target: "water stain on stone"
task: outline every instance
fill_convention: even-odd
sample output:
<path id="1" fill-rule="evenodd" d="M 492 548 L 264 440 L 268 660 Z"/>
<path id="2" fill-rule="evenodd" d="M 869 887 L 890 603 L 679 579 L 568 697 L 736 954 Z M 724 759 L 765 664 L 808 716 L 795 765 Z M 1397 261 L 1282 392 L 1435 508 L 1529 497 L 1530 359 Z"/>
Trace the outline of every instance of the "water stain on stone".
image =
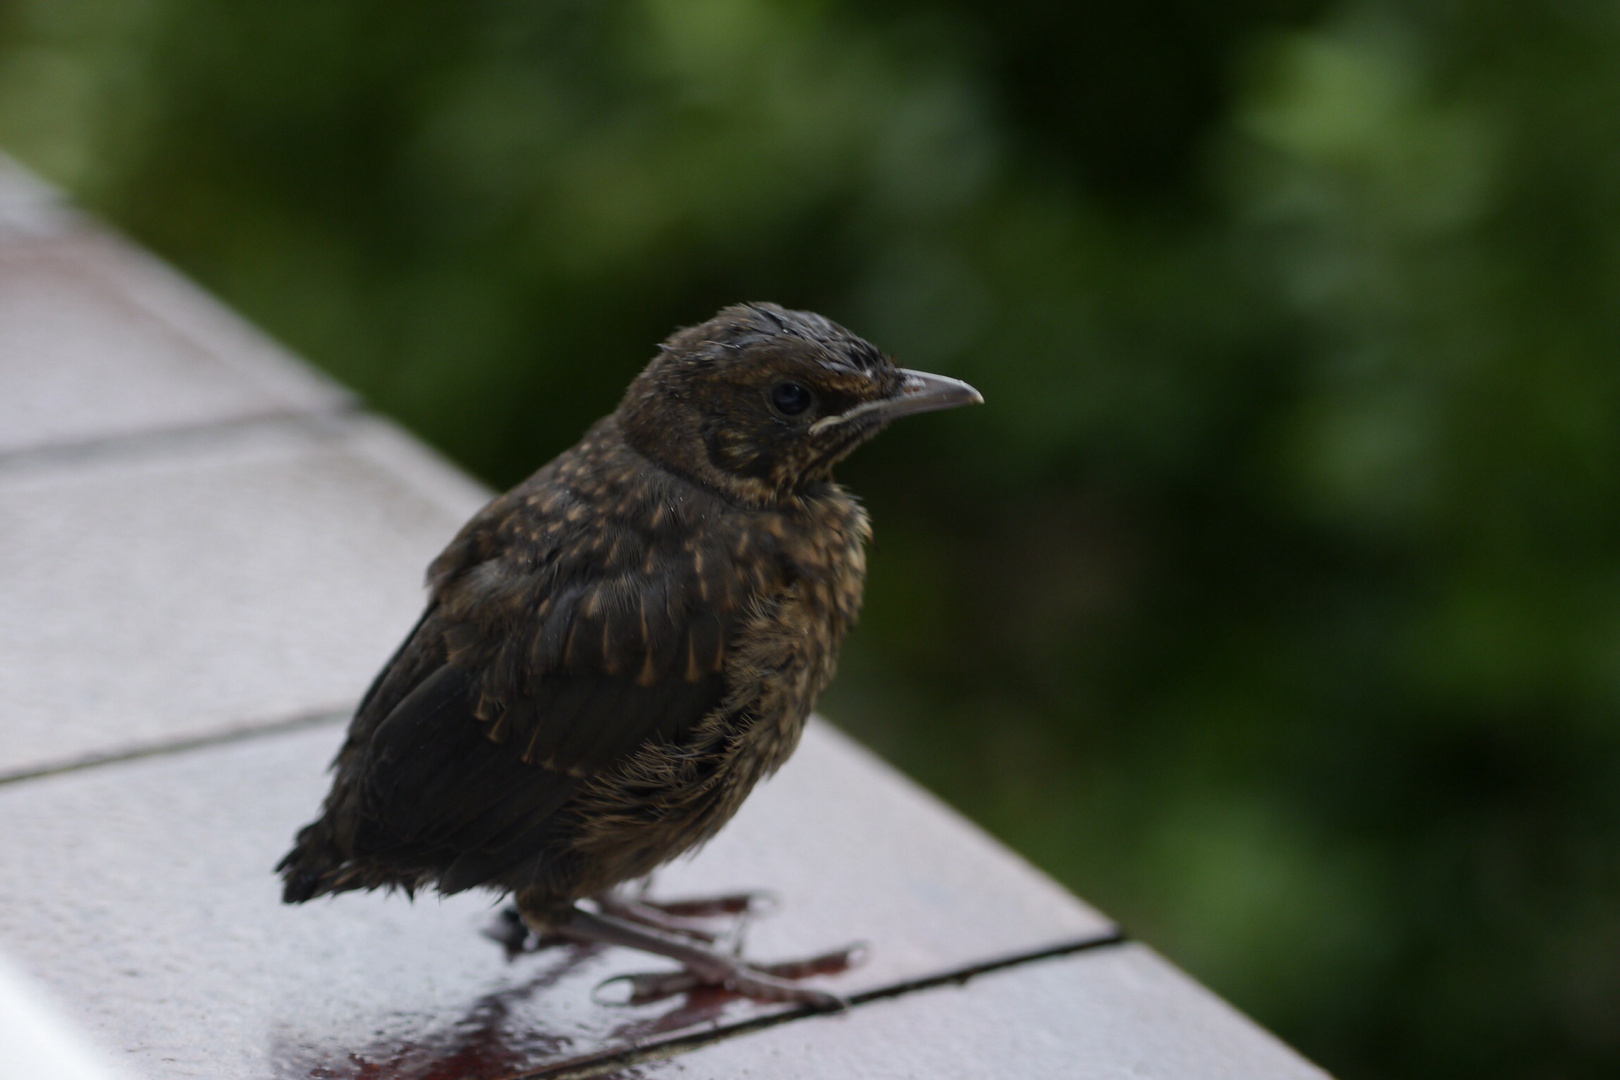
<path id="1" fill-rule="evenodd" d="M 485 933 L 503 944 L 509 960 L 526 963 L 525 957 L 546 955 L 547 966 L 530 979 L 482 994 L 452 1023 L 431 1015 L 388 1014 L 365 1046 L 333 1045 L 330 1035 L 317 1040 L 287 1034 L 276 1038 L 271 1055 L 278 1080 L 513 1080 L 592 1060 L 611 1070 L 614 1057 L 678 1034 L 793 1008 L 755 1002 L 716 987 L 692 987 L 623 1005 L 602 1004 L 594 994 L 604 986 L 591 971 L 604 948 L 539 941 L 521 936 L 514 928 L 499 922 Z M 767 970 L 791 978 L 838 974 L 849 966 L 847 953 L 835 953 L 794 964 L 767 965 Z M 740 901 L 725 907 L 717 901 L 693 902 L 680 915 L 746 917 L 748 906 Z M 633 1080 L 642 1073 L 629 1064 L 611 1075 L 618 1080 Z M 674 1006 L 652 1014 L 658 1002 L 672 1002 Z M 740 945 L 741 924 L 729 936 Z"/>
<path id="2" fill-rule="evenodd" d="M 316 1049 L 284 1039 L 271 1055 L 283 1080 L 481 1080 L 520 1076 L 568 1054 L 574 1037 L 546 1029 L 532 1010 L 522 1008 L 532 997 L 555 986 L 582 966 L 597 950 L 570 948 L 560 961 L 524 983 L 489 993 L 475 1001 L 457 1021 L 434 1031 L 431 1018 L 422 1018 L 419 1033 L 407 1038 L 384 1037 L 360 1049 Z"/>

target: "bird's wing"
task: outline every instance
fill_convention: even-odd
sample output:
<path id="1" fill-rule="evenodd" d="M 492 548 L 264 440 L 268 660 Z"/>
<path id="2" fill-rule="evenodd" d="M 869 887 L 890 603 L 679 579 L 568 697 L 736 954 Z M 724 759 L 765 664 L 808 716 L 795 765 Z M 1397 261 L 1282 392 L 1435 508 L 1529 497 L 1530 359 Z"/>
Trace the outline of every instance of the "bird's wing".
<path id="1" fill-rule="evenodd" d="M 651 740 L 675 741 L 722 702 L 725 642 L 759 574 L 736 575 L 729 545 L 623 536 L 610 553 L 587 534 L 538 558 L 512 559 L 507 549 L 445 577 L 433 606 L 366 697 L 371 717 L 359 762 L 360 813 L 352 840 L 355 855 L 440 872 L 440 889 L 451 892 L 500 877 L 545 853 L 552 814 L 589 778 L 613 767 Z"/>

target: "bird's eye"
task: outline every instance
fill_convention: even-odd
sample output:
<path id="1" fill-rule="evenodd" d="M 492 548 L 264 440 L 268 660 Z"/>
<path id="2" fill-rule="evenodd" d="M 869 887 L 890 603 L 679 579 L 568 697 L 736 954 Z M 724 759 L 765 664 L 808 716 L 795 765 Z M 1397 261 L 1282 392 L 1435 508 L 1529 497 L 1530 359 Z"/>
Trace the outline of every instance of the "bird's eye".
<path id="1" fill-rule="evenodd" d="M 775 409 L 784 415 L 796 416 L 805 412 L 815 400 L 810 390 L 799 384 L 792 382 L 782 382 L 773 386 L 770 392 L 770 399 Z"/>

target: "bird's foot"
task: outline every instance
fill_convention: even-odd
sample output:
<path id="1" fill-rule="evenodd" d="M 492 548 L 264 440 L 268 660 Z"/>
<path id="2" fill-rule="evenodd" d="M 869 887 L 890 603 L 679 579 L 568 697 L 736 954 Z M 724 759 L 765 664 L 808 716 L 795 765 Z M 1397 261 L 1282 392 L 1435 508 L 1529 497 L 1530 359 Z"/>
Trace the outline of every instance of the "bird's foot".
<path id="1" fill-rule="evenodd" d="M 591 898 L 603 913 L 625 921 L 711 945 L 725 937 L 739 937 L 737 927 L 726 933 L 717 932 L 695 921 L 716 918 L 741 918 L 743 923 L 770 913 L 778 906 L 775 896 L 764 891 L 672 900 L 651 900 L 644 890 L 634 895 L 610 892 Z M 508 905 L 501 910 L 482 931 L 482 935 L 500 945 L 509 961 L 552 945 L 567 943 L 572 938 L 558 933 L 538 933 L 525 921 L 515 905 Z"/>
<path id="2" fill-rule="evenodd" d="M 628 1003 L 641 1003 L 682 992 L 710 987 L 763 1001 L 801 1003 L 820 1009 L 838 1009 L 846 1006 L 842 999 L 827 992 L 798 985 L 796 981 L 810 976 L 841 972 L 864 958 L 865 946 L 854 946 L 802 961 L 757 967 L 680 934 L 671 933 L 603 911 L 593 911 L 575 906 L 560 920 L 554 915 L 539 924 L 543 930 L 577 942 L 618 945 L 678 960 L 685 970 L 673 973 L 623 976 L 608 980 L 598 990 L 623 982 Z"/>
<path id="3" fill-rule="evenodd" d="M 807 959 L 764 965 L 752 965 L 718 956 L 719 963 L 692 964 L 676 972 L 643 973 L 620 975 L 601 983 L 592 995 L 604 1004 L 643 1005 L 681 994 L 710 988 L 764 1002 L 804 1004 L 819 1010 L 838 1011 L 848 1008 L 848 1002 L 838 995 L 799 984 L 795 981 L 813 976 L 839 974 L 864 960 L 865 946 L 857 945 Z"/>

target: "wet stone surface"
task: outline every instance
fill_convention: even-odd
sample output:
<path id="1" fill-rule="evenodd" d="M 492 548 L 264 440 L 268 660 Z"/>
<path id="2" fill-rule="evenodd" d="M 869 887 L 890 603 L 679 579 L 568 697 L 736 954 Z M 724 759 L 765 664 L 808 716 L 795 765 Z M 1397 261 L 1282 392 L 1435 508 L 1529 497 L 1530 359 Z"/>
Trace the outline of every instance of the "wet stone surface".
<path id="1" fill-rule="evenodd" d="M 508 960 L 481 932 L 497 912 L 488 896 L 422 897 L 351 894 L 296 907 L 282 906 L 271 868 L 325 791 L 324 767 L 342 735 L 336 725 L 0 786 L 0 816 L 9 826 L 0 847 L 0 945 L 76 1011 L 76 1018 L 139 1075 L 232 1077 L 505 1076 L 781 1010 L 707 993 L 635 1007 L 601 1004 L 592 995 L 612 975 L 668 968 L 667 963 L 625 951 L 557 947 Z M 763 888 L 778 894 L 780 909 L 746 928 L 747 954 L 762 961 L 804 957 L 864 938 L 871 956 L 862 967 L 818 982 L 846 994 L 1106 930 L 1108 923 L 829 728 L 818 723 L 784 773 L 760 789 L 734 824 L 695 859 L 675 865 L 656 882 L 660 897 Z"/>

